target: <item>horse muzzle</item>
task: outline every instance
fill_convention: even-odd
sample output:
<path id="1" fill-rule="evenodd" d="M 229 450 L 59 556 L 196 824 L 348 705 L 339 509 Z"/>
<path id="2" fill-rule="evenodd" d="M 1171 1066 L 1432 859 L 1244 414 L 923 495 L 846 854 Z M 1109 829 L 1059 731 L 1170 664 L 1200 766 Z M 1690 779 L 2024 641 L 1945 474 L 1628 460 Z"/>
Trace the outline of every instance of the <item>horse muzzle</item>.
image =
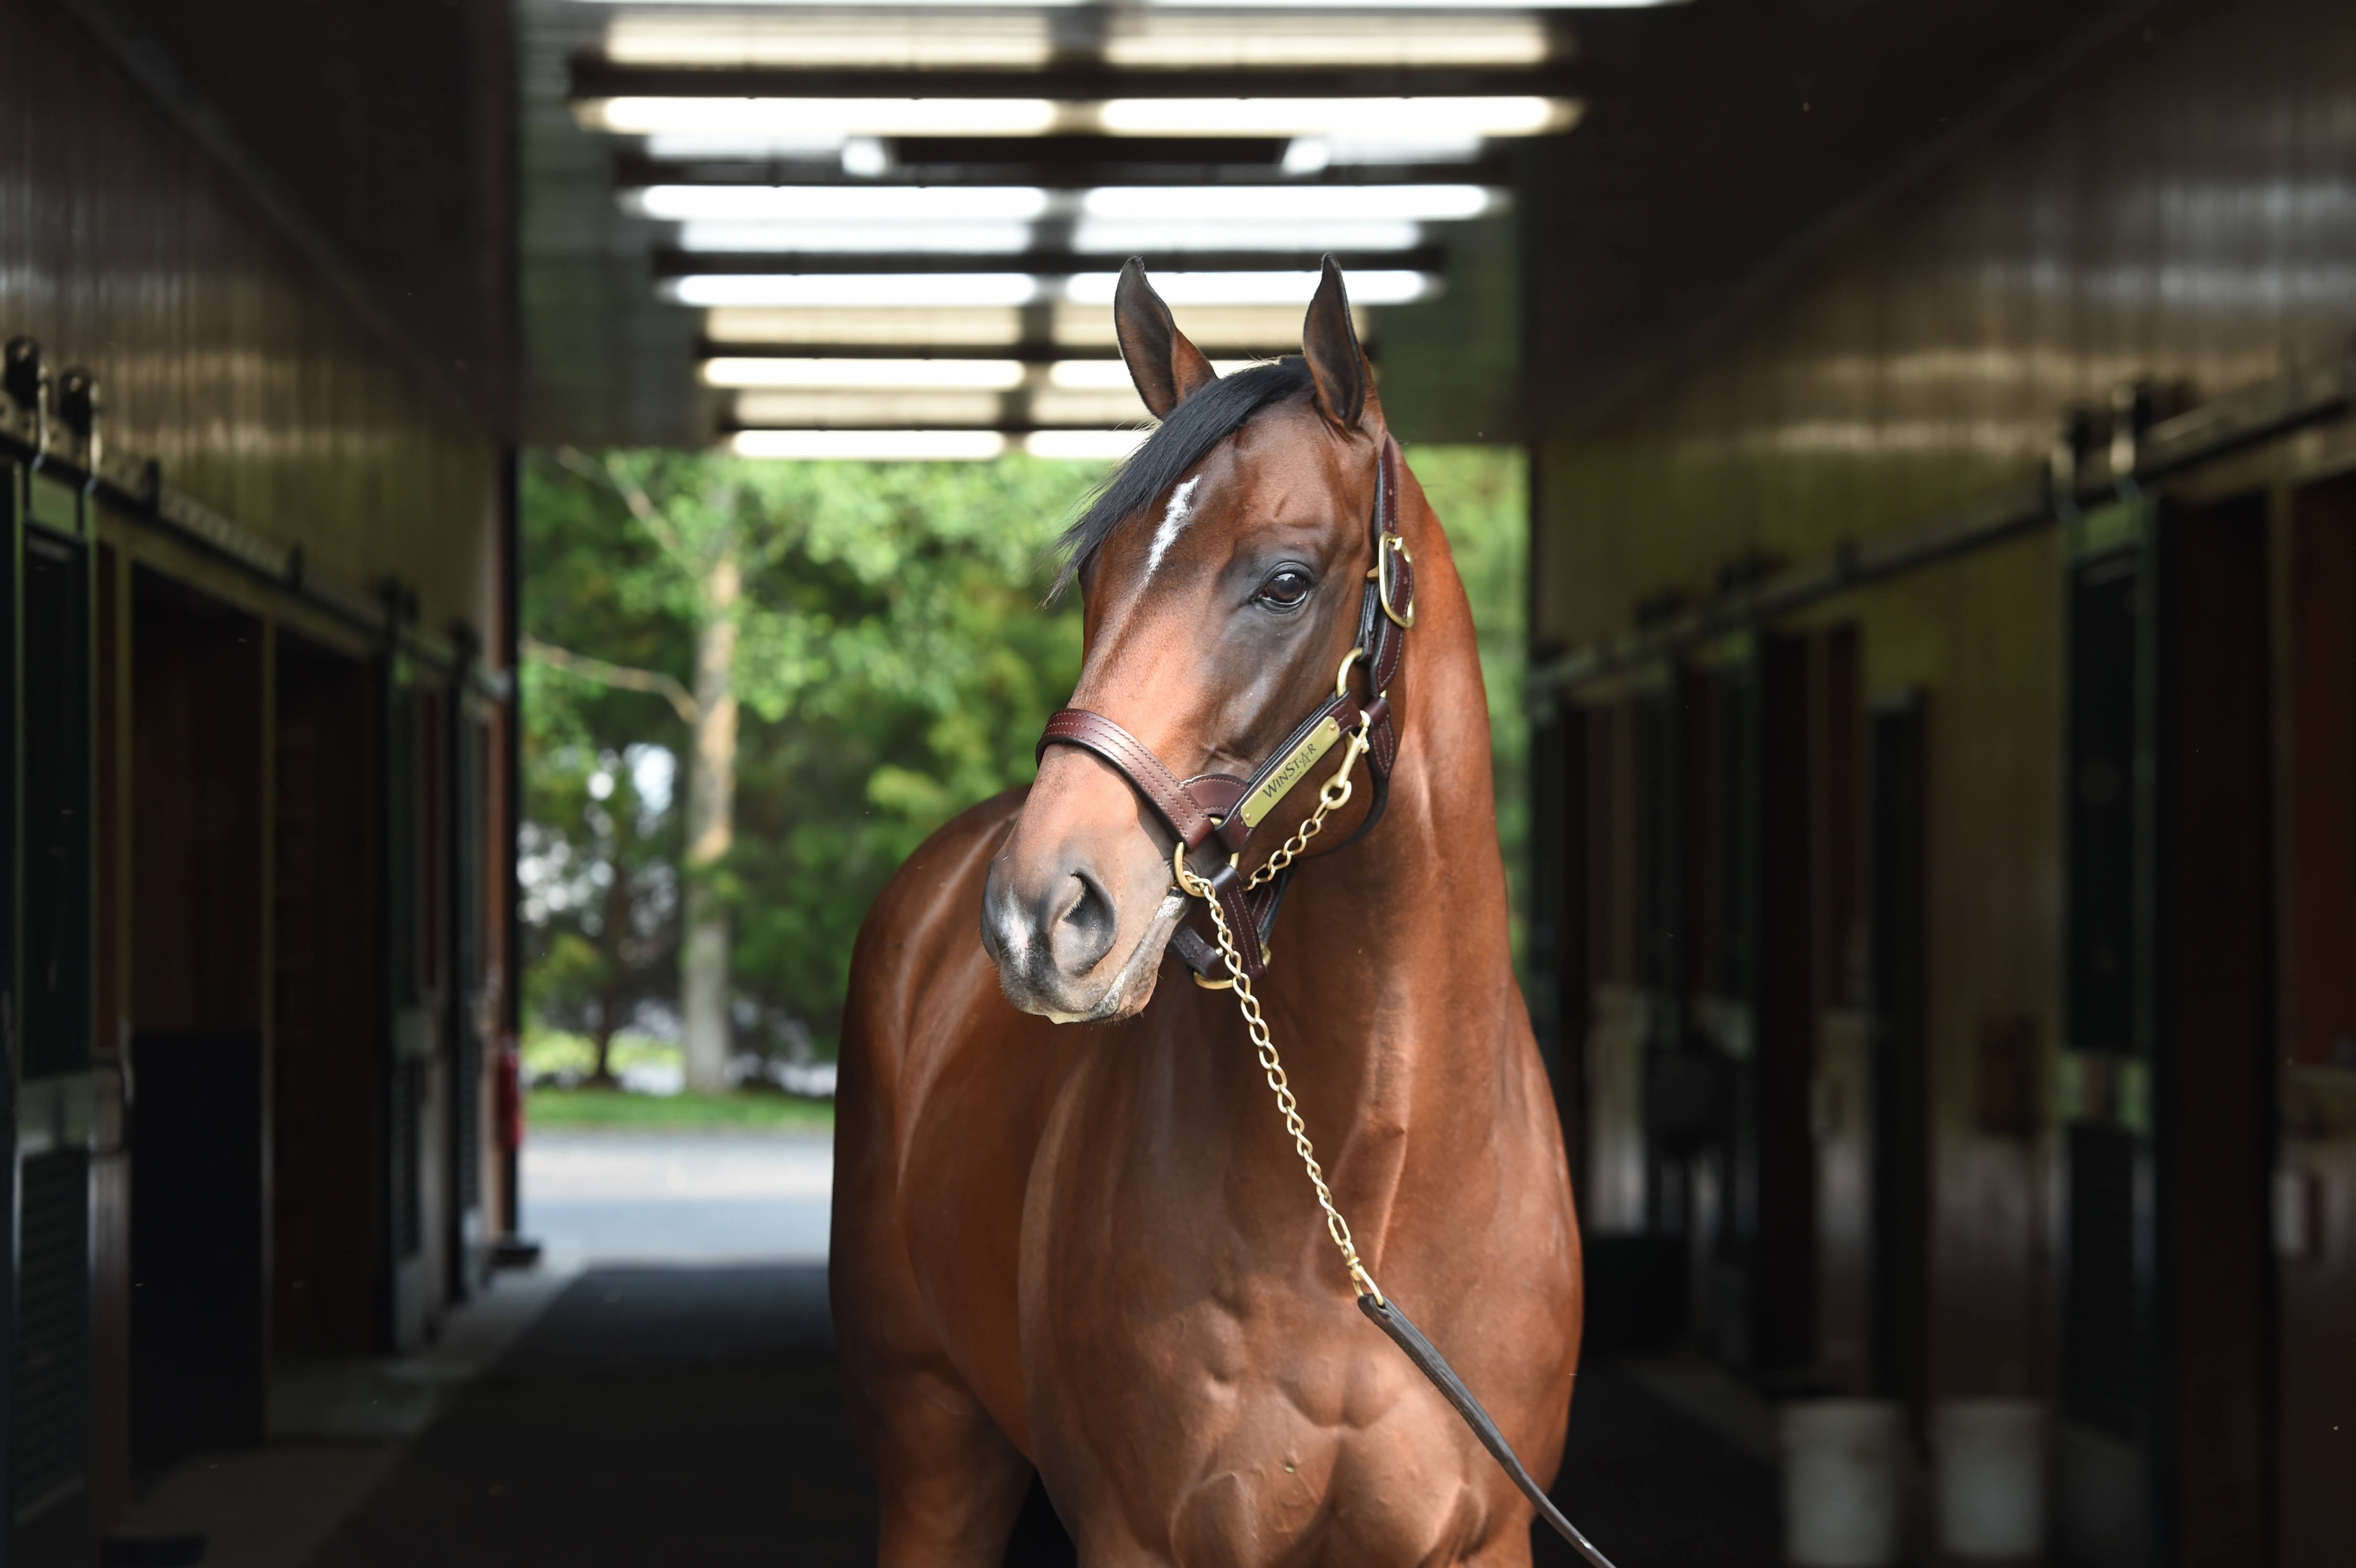
<path id="1" fill-rule="evenodd" d="M 1164 894 L 1143 932 L 1117 956 L 1118 925 L 1098 886 L 1076 877 L 1061 907 L 1043 920 L 1001 888 L 995 871 L 984 902 L 981 933 L 984 947 L 999 968 L 1002 991 L 1013 1007 L 1060 1023 L 1113 1020 L 1135 1015 L 1151 999 L 1163 950 L 1188 905 L 1175 888 Z"/>
<path id="2" fill-rule="evenodd" d="M 1141 822 L 1129 787 L 1093 759 L 1068 751 L 1048 758 L 1022 815 L 991 866 L 982 902 L 980 931 L 983 946 L 999 968 L 1003 993 L 1017 1008 L 1061 1022 L 1117 1019 L 1141 1010 L 1152 994 L 1162 955 L 1187 904 L 1173 885 L 1166 855 Z"/>

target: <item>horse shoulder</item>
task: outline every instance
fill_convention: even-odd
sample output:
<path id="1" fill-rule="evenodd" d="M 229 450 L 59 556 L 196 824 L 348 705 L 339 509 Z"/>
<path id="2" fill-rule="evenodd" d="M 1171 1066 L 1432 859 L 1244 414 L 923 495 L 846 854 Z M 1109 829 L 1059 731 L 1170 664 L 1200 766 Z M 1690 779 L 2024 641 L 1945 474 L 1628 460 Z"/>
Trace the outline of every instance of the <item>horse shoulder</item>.
<path id="1" fill-rule="evenodd" d="M 946 825 L 908 858 L 872 906 L 854 951 L 842 1043 L 842 1088 L 838 1117 L 836 1214 L 840 1308 L 896 1322 L 884 1360 L 927 1362 L 953 1372 L 1018 1448 L 1027 1445 L 1014 1303 L 1023 1190 L 1062 1059 L 1051 1041 L 1055 1027 L 1009 1006 L 980 939 L 980 908 L 991 860 L 1023 801 L 1017 790 L 979 804 Z"/>
<path id="2" fill-rule="evenodd" d="M 1020 787 L 982 801 L 944 824 L 901 864 L 869 909 L 854 945 L 848 988 L 844 1045 L 847 1055 L 855 1037 L 862 1051 L 891 1052 L 909 1042 L 934 980 L 948 967 L 971 964 L 980 955 L 980 907 L 990 863 L 1022 805 L 1026 791 Z"/>

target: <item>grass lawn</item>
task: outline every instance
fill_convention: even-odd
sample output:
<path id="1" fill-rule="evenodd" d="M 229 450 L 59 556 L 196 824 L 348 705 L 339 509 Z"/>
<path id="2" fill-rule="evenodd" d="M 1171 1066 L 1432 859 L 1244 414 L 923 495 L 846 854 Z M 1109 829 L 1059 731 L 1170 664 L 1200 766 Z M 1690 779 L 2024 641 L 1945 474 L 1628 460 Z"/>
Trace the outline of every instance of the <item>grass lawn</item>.
<path id="1" fill-rule="evenodd" d="M 832 1102 L 804 1099 L 772 1092 L 708 1094 L 683 1093 L 674 1095 L 642 1094 L 612 1089 L 538 1087 L 528 1093 L 526 1115 L 530 1127 L 550 1130 L 591 1129 L 665 1131 L 726 1130 L 831 1133 L 834 1123 Z"/>
<path id="2" fill-rule="evenodd" d="M 534 1077 L 568 1071 L 585 1077 L 594 1067 L 594 1045 L 587 1036 L 534 1026 L 526 1029 L 521 1052 L 524 1070 Z M 642 1035 L 624 1031 L 613 1040 L 608 1066 L 617 1073 L 635 1066 L 668 1065 L 675 1068 L 681 1059 L 679 1046 Z"/>

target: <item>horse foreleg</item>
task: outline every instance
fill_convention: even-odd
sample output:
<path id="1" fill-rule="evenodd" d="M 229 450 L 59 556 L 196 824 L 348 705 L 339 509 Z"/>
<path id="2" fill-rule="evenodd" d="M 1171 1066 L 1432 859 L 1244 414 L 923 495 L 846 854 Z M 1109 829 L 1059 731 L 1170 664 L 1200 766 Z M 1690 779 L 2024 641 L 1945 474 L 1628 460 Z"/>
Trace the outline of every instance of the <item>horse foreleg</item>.
<path id="1" fill-rule="evenodd" d="M 876 1483 L 880 1506 L 880 1568 L 998 1568 L 1028 1488 L 1032 1467 L 951 1364 L 923 1307 L 889 1203 L 879 1201 L 855 1157 L 840 1169 L 830 1282 L 846 1404 Z M 846 1147 L 855 1156 L 864 1146 L 853 1140 Z"/>
<path id="2" fill-rule="evenodd" d="M 999 1568 L 1032 1478 L 1032 1467 L 954 1373 L 932 1369 L 909 1369 L 874 1378 L 851 1392 L 856 1424 L 876 1480 L 880 1507 L 879 1568 Z"/>

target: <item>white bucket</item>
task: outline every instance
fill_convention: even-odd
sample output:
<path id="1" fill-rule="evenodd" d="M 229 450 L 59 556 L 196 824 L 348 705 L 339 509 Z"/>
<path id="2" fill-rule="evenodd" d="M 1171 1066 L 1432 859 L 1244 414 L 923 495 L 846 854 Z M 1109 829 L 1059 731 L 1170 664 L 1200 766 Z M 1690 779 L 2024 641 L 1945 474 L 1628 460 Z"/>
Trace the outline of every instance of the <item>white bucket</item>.
<path id="1" fill-rule="evenodd" d="M 2045 1422 L 2040 1403 L 2023 1399 L 1971 1399 L 1944 1402 L 1933 1416 L 1937 1505 L 1941 1546 L 1951 1555 L 1966 1560 L 1997 1562 L 2035 1560 L 2044 1548 L 2046 1496 Z"/>
<path id="2" fill-rule="evenodd" d="M 1897 1562 L 1899 1545 L 1901 1427 L 1899 1407 L 1885 1401 L 1823 1400 L 1793 1403 L 1782 1410 L 1785 1561 L 1801 1568 L 1883 1568 Z"/>

